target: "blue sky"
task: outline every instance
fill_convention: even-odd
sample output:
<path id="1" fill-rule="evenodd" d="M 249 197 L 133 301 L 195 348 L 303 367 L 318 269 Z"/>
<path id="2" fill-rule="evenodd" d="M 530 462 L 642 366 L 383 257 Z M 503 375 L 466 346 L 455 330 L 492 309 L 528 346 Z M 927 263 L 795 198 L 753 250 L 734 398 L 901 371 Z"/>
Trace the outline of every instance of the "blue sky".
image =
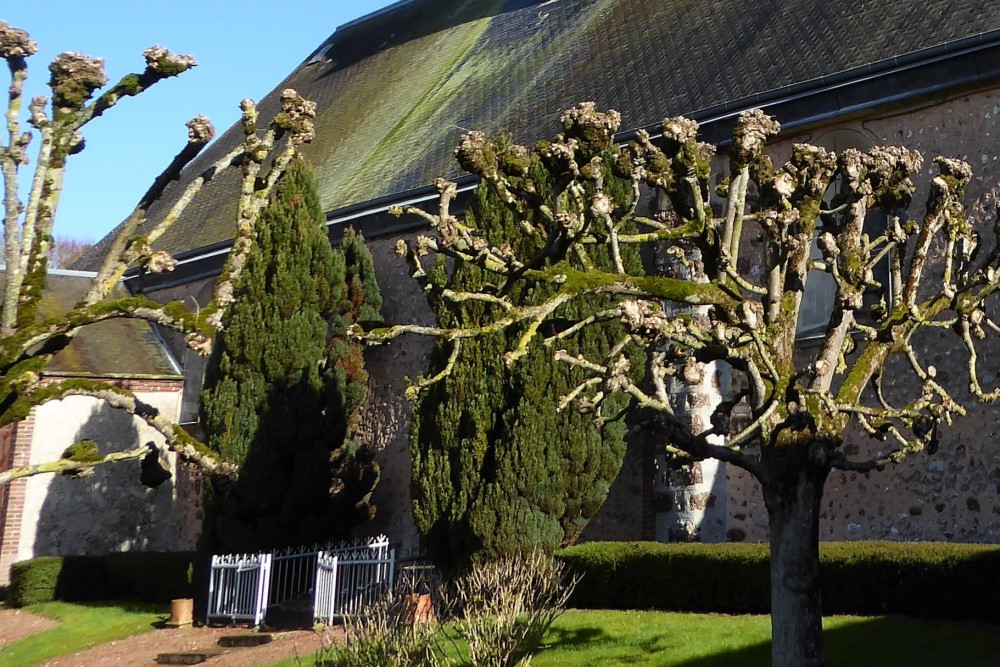
<path id="1" fill-rule="evenodd" d="M 271 90 L 341 24 L 391 4 L 394 0 L 301 0 L 286 5 L 294 9 L 294 15 L 282 14 L 283 2 L 243 0 L 237 2 L 174 0 L 156 3 L 114 0 L 52 0 L 28 2 L 8 2 L 0 12 L 0 20 L 28 31 L 40 50 L 30 60 L 26 98 L 48 93 L 48 64 L 59 52 L 76 51 L 104 58 L 109 79 L 114 82 L 127 73 L 143 69 L 142 50 L 157 43 L 177 53 L 190 53 L 197 58 L 199 66 L 177 78 L 164 81 L 139 97 L 127 99 L 85 128 L 86 150 L 70 159 L 55 228 L 56 236 L 96 241 L 128 215 L 143 192 L 186 141 L 185 121 L 201 113 L 211 118 L 219 134 L 239 119 L 239 101 L 247 96 L 257 100 Z M 31 166 L 20 171 L 21 182 L 30 181 Z M 5 90 L 10 81 L 3 66 L 0 84 Z"/>

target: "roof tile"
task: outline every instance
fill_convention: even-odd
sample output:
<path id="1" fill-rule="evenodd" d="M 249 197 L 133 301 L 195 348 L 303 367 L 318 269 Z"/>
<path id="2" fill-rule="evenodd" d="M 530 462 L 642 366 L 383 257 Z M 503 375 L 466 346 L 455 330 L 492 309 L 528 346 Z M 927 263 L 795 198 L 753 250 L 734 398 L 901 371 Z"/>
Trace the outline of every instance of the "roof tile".
<path id="1" fill-rule="evenodd" d="M 306 152 L 317 173 L 323 207 L 331 210 L 424 186 L 438 176 L 459 176 L 452 152 L 462 133 L 471 128 L 491 132 L 506 126 L 522 141 L 553 133 L 561 110 L 586 99 L 622 112 L 624 128 L 648 127 L 668 115 L 687 113 L 1000 28 L 1000 3 L 974 3 L 969 0 L 761 0 L 750 9 L 744 0 L 417 0 L 334 33 L 322 46 L 329 45 L 325 61 L 300 66 L 260 104 L 263 118 L 274 112 L 279 91 L 290 86 L 318 103 L 317 140 Z M 229 173 L 207 184 L 182 219 L 160 239 L 160 247 L 174 253 L 226 241 L 235 231 L 236 174 Z M 239 128 L 233 128 L 217 140 L 186 172 L 190 179 L 241 139 Z M 88 269 L 98 261 L 105 240 L 78 266 Z"/>

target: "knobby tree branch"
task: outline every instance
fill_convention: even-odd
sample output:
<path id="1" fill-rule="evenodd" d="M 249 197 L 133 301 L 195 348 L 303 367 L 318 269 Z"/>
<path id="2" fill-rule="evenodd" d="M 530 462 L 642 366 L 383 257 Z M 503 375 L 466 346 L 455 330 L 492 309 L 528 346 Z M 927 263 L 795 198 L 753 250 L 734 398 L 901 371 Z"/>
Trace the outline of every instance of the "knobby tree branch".
<path id="1" fill-rule="evenodd" d="M 35 405 L 73 395 L 88 395 L 146 421 L 164 437 L 166 449 L 176 452 L 180 459 L 210 474 L 231 475 L 234 469 L 171 422 L 148 410 L 129 393 L 109 385 L 68 382 L 52 386 L 40 380 L 46 365 L 83 328 L 109 319 L 137 319 L 178 331 L 193 350 L 208 355 L 253 244 L 258 217 L 279 178 L 304 143 L 312 141 L 315 106 L 290 89 L 282 92 L 280 112 L 261 130 L 253 100 L 242 101 L 244 141 L 192 179 L 180 193 L 171 194 L 169 188 L 214 137 L 214 129 L 206 117 L 197 117 L 188 123 L 188 142 L 152 184 L 120 228 L 82 300 L 66 313 L 45 318 L 39 316 L 49 265 L 52 233 L 68 158 L 84 148 L 83 128 L 122 101 L 197 66 L 192 56 L 178 56 L 158 46 L 145 50 L 146 68 L 108 87 L 102 60 L 71 52 L 58 55 L 49 66 L 51 100 L 39 96 L 30 102 L 27 122 L 40 138 L 26 203 L 19 200 L 18 169 L 28 163 L 27 148 L 33 136 L 21 128 L 23 86 L 28 74 L 27 59 L 38 50 L 25 32 L 0 21 L 0 55 L 7 63 L 11 76 L 6 115 L 6 139 L 0 138 L 0 169 L 4 182 L 4 259 L 3 294 L 0 303 L 0 424 L 18 421 Z M 160 304 L 142 296 L 117 296 L 114 291 L 129 268 L 158 273 L 173 270 L 176 261 L 156 243 L 182 215 L 204 185 L 229 167 L 242 170 L 242 187 L 234 242 L 211 302 L 194 312 L 181 302 Z M 137 450 L 87 462 L 57 461 L 9 471 L 0 476 L 0 486 L 14 479 L 41 473 L 83 469 L 138 456 Z M 155 205 L 160 209 L 153 222 L 148 218 Z"/>
<path id="2" fill-rule="evenodd" d="M 355 334 L 375 345 L 408 333 L 460 340 L 513 330 L 507 361 L 516 363 L 536 338 L 550 345 L 609 318 L 619 319 L 629 331 L 628 342 L 651 351 L 650 387 L 628 380 L 620 347 L 599 360 L 554 353 L 581 374 L 579 384 L 560 401 L 604 420 L 601 405 L 614 393 L 627 393 L 636 405 L 658 414 L 669 432 L 667 451 L 690 460 L 711 457 L 733 463 L 764 479 L 763 452 L 808 443 L 809 458 L 816 466 L 865 472 L 904 460 L 911 453 L 937 447 L 939 426 L 965 414 L 959 391 L 985 402 L 1000 399 L 1000 391 L 984 392 L 979 379 L 979 342 L 1000 332 L 986 303 L 1000 288 L 1000 250 L 979 254 L 979 231 L 961 202 L 973 171 L 962 161 L 939 157 L 922 218 L 907 215 L 924 161 L 920 153 L 900 147 L 876 147 L 866 153 L 848 149 L 840 154 L 798 143 L 785 164 L 774 166 L 764 148 L 781 127 L 760 111 L 744 112 L 735 125 L 727 180 L 712 179 L 713 148 L 697 141 L 697 122 L 682 118 L 666 118 L 659 142 L 641 130 L 624 149 L 614 143 L 620 117 L 586 102 L 563 114 L 563 132 L 531 149 L 515 144 L 508 135 L 467 134 L 456 151 L 459 163 L 505 204 L 526 238 L 542 242 L 543 251 L 519 252 L 517 243 L 497 244 L 451 212 L 456 184 L 438 180 L 439 207 L 433 214 L 413 207 L 392 208 L 392 214 L 420 216 L 434 231 L 396 249 L 414 264 L 414 277 L 441 298 L 480 302 L 494 317 L 476 326 L 418 326 L 402 323 Z M 724 366 L 744 388 L 716 404 L 709 423 L 696 424 L 676 409 L 676 397 L 705 380 L 705 368 Z M 968 356 L 968 386 L 947 387 L 914 340 L 925 330 L 955 331 L 956 343 Z M 799 317 L 808 285 L 821 272 L 831 280 L 833 308 L 824 334 L 812 354 L 797 347 Z M 444 294 L 423 264 L 439 256 L 481 269 L 494 280 L 479 293 Z M 668 275 L 629 276 L 618 261 L 622 244 L 645 244 L 671 259 Z M 842 448 L 851 433 L 892 443 L 891 451 L 865 460 L 851 460 Z M 638 195 L 628 209 L 614 209 L 605 193 L 607 166 Z M 887 401 L 880 377 L 889 365 L 911 376 L 912 395 Z M 618 297 L 618 306 L 565 321 L 568 303 L 578 307 L 596 294 Z M 546 286 L 548 297 L 541 303 L 514 303 L 505 297 L 514 282 Z M 421 378 L 413 393 L 448 376 L 457 348 L 447 366 L 431 378 Z M 596 270 L 595 253 L 611 259 L 613 271 Z M 887 221 L 881 231 L 869 232 L 873 216 Z M 639 200 L 649 203 L 651 215 L 637 214 Z M 713 190 L 725 201 L 713 208 Z M 637 225 L 638 231 L 622 233 L 625 224 Z"/>

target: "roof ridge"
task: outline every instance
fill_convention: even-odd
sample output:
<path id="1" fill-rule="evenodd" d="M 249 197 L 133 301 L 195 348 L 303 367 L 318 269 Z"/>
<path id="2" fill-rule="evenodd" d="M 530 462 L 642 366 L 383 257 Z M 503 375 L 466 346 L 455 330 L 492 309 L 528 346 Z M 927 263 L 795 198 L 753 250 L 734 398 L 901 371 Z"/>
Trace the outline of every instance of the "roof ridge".
<path id="1" fill-rule="evenodd" d="M 417 0 L 399 0 L 396 2 L 352 20 L 337 27 L 335 32 L 363 23 L 371 19 L 384 14 L 389 13 L 401 7 L 415 2 Z"/>

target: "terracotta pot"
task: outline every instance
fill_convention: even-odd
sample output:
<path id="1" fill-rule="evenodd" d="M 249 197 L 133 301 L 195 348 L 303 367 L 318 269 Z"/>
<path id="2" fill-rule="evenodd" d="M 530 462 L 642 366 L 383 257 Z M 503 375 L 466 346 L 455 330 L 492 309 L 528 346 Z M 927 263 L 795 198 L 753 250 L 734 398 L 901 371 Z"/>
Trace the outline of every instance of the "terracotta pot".
<path id="1" fill-rule="evenodd" d="M 172 599 L 170 610 L 170 620 L 165 624 L 169 627 L 179 627 L 192 624 L 193 620 L 193 598 Z"/>
<path id="2" fill-rule="evenodd" d="M 435 618 L 431 596 L 430 594 L 414 594 L 407 596 L 404 603 L 405 619 L 408 624 L 418 624 L 433 621 Z"/>

